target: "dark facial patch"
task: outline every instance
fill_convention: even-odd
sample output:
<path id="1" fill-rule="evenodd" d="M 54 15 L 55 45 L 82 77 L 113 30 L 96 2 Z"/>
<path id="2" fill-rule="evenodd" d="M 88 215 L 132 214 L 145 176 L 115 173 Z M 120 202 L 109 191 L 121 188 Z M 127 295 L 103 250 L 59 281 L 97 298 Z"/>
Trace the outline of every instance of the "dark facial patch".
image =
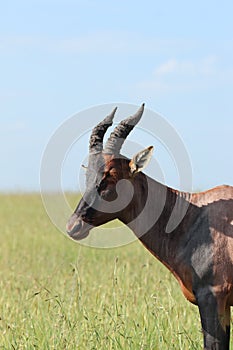
<path id="1" fill-rule="evenodd" d="M 92 206 L 96 200 L 99 195 L 98 193 L 98 189 L 103 177 L 104 173 L 105 162 L 104 158 L 101 153 L 91 153 L 89 156 L 88 166 L 86 174 L 86 189 L 85 193 L 83 197 L 83 202 L 85 203 L 85 207 L 92 207 Z"/>
<path id="2" fill-rule="evenodd" d="M 86 176 L 86 189 L 87 191 L 91 189 L 96 186 L 98 186 L 101 181 L 102 177 L 103 177 L 104 171 L 105 162 L 103 157 L 101 153 L 96 153 L 98 154 L 91 154 L 89 155 L 89 159 L 87 171 Z"/>

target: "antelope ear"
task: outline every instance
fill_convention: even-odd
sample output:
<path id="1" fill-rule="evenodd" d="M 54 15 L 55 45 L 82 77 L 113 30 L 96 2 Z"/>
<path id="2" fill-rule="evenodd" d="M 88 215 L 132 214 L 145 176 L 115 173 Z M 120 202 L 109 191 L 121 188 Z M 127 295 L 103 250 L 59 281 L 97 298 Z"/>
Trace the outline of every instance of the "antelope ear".
<path id="1" fill-rule="evenodd" d="M 146 167 L 150 160 L 151 159 L 154 147 L 152 146 L 149 147 L 141 151 L 134 155 L 129 164 L 131 174 L 134 174 L 141 171 Z"/>
<path id="2" fill-rule="evenodd" d="M 88 167 L 82 164 L 82 168 L 86 171 L 87 171 Z"/>

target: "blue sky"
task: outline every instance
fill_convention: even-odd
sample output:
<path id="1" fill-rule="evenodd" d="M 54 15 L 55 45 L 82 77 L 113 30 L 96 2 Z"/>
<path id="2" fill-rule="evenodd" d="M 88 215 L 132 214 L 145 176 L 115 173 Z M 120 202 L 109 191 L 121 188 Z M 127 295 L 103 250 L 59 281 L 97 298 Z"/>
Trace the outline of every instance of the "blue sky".
<path id="1" fill-rule="evenodd" d="M 39 180 L 40 164 L 44 148 L 55 129 L 68 117 L 91 106 L 115 102 L 134 104 L 138 105 L 145 101 L 147 107 L 160 113 L 174 126 L 183 139 L 191 158 L 193 170 L 193 186 L 197 189 L 203 189 L 224 183 L 233 185 L 232 139 L 233 123 L 233 3 L 229 1 L 197 1 L 192 3 L 185 1 L 149 1 L 139 2 L 122 0 L 115 2 L 96 0 L 76 1 L 49 0 L 3 1 L 0 13 L 0 128 L 1 151 L 0 191 L 24 191 L 39 190 Z M 171 173 L 168 184 L 174 186 Z M 73 188 L 73 184 L 67 183 L 64 187 Z M 147 146 L 146 140 L 140 140 Z"/>

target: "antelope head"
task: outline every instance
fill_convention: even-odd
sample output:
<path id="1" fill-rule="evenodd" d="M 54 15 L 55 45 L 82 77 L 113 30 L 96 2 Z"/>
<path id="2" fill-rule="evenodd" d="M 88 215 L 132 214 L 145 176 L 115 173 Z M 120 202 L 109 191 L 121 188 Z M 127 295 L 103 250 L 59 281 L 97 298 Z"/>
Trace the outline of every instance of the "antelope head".
<path id="1" fill-rule="evenodd" d="M 137 112 L 132 116 L 120 122 L 111 134 L 104 148 L 103 147 L 103 137 L 108 128 L 112 125 L 114 116 L 117 108 L 94 128 L 90 137 L 89 148 L 89 156 L 88 165 L 86 171 L 86 189 L 84 194 L 77 207 L 67 223 L 67 232 L 70 237 L 76 240 L 80 240 L 86 237 L 92 228 L 103 224 L 117 218 L 121 219 L 121 213 L 124 206 L 124 201 L 127 201 L 137 175 L 148 163 L 152 155 L 153 147 L 151 146 L 137 153 L 132 159 L 128 159 L 120 154 L 121 148 L 126 138 L 131 131 L 141 118 L 144 110 L 144 103 Z"/>

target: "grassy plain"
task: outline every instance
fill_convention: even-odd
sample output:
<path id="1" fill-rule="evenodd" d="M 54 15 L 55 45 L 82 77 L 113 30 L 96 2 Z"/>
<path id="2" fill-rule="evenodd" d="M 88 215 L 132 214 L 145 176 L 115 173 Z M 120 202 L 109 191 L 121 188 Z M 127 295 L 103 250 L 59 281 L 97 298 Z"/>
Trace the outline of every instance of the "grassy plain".
<path id="1" fill-rule="evenodd" d="M 97 249 L 85 247 L 72 241 L 64 236 L 53 226 L 44 210 L 39 194 L 1 194 L 0 199 L 0 223 L 1 227 L 0 270 L 0 349 L 69 349 L 76 350 L 107 349 L 130 349 L 134 350 L 159 349 L 202 349 L 202 337 L 197 308 L 186 301 L 180 291 L 178 284 L 168 271 L 138 242 L 114 249 Z"/>

